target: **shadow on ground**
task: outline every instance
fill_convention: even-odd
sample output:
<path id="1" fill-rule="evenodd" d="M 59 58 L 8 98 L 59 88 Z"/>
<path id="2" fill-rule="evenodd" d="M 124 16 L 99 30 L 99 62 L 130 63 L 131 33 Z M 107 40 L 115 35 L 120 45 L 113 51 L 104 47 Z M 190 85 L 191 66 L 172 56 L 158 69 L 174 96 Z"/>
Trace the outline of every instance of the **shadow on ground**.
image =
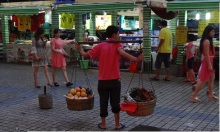
<path id="1" fill-rule="evenodd" d="M 173 131 L 175 130 L 165 129 L 155 127 L 142 125 L 139 125 L 135 127 L 128 131 Z"/>

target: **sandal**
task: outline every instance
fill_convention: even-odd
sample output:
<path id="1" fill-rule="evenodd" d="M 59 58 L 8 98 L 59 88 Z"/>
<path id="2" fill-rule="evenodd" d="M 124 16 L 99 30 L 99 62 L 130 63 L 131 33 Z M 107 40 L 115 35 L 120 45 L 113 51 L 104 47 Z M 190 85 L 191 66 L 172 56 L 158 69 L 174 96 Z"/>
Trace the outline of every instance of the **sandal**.
<path id="1" fill-rule="evenodd" d="M 115 130 L 121 130 L 125 128 L 125 125 L 121 123 L 119 124 L 122 125 L 118 128 L 115 128 Z"/>
<path id="2" fill-rule="evenodd" d="M 59 87 L 59 84 L 56 82 L 54 82 L 54 85 L 55 87 Z"/>
<path id="3" fill-rule="evenodd" d="M 38 88 L 42 87 L 38 85 L 36 86 L 34 87 L 36 88 Z"/>
<path id="4" fill-rule="evenodd" d="M 196 80 L 195 82 L 191 82 L 191 85 L 196 85 L 197 84 Z"/>
<path id="5" fill-rule="evenodd" d="M 48 87 L 54 87 L 50 84 L 47 84 Z"/>
<path id="6" fill-rule="evenodd" d="M 67 84 L 66 82 L 66 87 L 69 87 L 73 85 L 73 83 L 69 82 Z"/>
<path id="7" fill-rule="evenodd" d="M 209 90 L 207 90 L 206 93 L 207 97 L 209 94 Z M 213 92 L 213 95 L 215 95 L 215 92 Z"/>
<path id="8" fill-rule="evenodd" d="M 192 96 L 190 100 L 192 101 L 190 102 L 197 103 L 201 102 L 200 98 L 199 100 L 198 97 L 192 98 Z"/>
<path id="9" fill-rule="evenodd" d="M 213 95 L 214 96 L 208 97 L 209 102 L 210 101 L 214 101 L 218 100 L 218 97 L 217 97 Z"/>
<path id="10" fill-rule="evenodd" d="M 105 127 L 103 128 L 101 127 L 101 123 L 99 123 L 98 126 L 99 129 L 105 130 L 106 128 Z"/>
<path id="11" fill-rule="evenodd" d="M 166 76 L 164 79 L 166 81 L 171 81 L 169 78 L 168 80 Z"/>
<path id="12" fill-rule="evenodd" d="M 159 81 L 159 79 L 155 77 L 149 78 L 153 81 Z"/>

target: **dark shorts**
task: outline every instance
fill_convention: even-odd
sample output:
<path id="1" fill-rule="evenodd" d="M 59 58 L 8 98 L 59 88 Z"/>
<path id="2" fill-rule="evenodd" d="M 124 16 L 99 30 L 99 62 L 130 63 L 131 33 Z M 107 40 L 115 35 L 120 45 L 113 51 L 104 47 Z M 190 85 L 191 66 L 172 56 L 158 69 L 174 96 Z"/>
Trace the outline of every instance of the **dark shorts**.
<path id="1" fill-rule="evenodd" d="M 170 66 L 170 54 L 172 53 L 158 53 L 156 57 L 155 66 L 156 69 L 160 69 L 161 67 L 162 61 L 164 64 L 165 68 L 169 68 Z"/>
<path id="2" fill-rule="evenodd" d="M 98 91 L 100 98 L 100 116 L 103 117 L 107 117 L 108 115 L 108 103 L 110 100 L 110 103 L 112 110 L 113 113 L 119 113 L 120 111 L 120 107 L 121 91 L 121 83 L 120 79 L 116 79 L 112 80 L 99 80 L 98 85 Z"/>
<path id="3" fill-rule="evenodd" d="M 187 68 L 189 69 L 193 69 L 194 57 L 193 57 L 187 60 Z"/>

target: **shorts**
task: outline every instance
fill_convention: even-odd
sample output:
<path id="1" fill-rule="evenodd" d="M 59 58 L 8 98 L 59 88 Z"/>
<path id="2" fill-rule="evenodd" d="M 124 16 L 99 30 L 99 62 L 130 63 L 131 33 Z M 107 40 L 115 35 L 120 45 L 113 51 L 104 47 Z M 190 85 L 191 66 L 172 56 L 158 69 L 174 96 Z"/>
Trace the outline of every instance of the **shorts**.
<path id="1" fill-rule="evenodd" d="M 158 53 L 156 57 L 155 66 L 156 69 L 160 69 L 161 67 L 162 62 L 164 62 L 164 64 L 165 68 L 169 68 L 170 66 L 170 54 L 172 53 Z"/>
<path id="2" fill-rule="evenodd" d="M 194 57 L 193 57 L 187 60 L 187 68 L 189 69 L 193 69 Z"/>

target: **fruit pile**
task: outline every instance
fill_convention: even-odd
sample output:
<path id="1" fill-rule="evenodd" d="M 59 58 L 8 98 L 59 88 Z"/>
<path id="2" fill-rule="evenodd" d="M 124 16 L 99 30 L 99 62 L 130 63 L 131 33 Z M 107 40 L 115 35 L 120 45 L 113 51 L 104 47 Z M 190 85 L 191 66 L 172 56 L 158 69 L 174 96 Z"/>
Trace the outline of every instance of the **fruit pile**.
<path id="1" fill-rule="evenodd" d="M 153 91 L 148 90 L 144 88 L 132 88 L 130 92 L 130 96 L 137 102 L 144 102 L 154 100 L 156 97 Z"/>
<path id="2" fill-rule="evenodd" d="M 73 99 L 89 99 L 93 97 L 93 93 L 92 89 L 88 88 L 80 87 L 80 86 L 75 88 L 71 88 L 68 94 L 67 95 L 68 98 Z"/>

